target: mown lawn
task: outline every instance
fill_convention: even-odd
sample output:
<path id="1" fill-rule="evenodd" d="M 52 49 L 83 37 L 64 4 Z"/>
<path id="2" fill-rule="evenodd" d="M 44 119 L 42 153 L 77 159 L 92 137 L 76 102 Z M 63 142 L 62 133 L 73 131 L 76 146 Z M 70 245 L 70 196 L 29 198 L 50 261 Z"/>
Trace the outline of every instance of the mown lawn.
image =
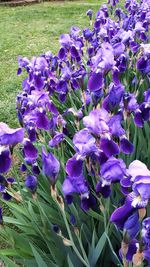
<path id="1" fill-rule="evenodd" d="M 68 32 L 72 25 L 76 25 L 83 28 L 88 27 L 89 23 L 88 19 L 85 14 L 88 9 L 91 8 L 96 12 L 101 4 L 107 2 L 104 0 L 101 1 L 97 0 L 88 0 L 84 1 L 80 0 L 80 1 L 50 2 L 43 3 L 30 6 L 11 8 L 13 7 L 0 7 L 0 121 L 4 121 L 11 126 L 17 126 L 17 120 L 15 108 L 15 99 L 18 91 L 21 90 L 21 82 L 23 77 L 16 77 L 17 63 L 17 59 L 18 55 L 26 56 L 30 58 L 34 55 L 38 55 L 50 50 L 54 53 L 56 53 L 59 46 L 59 35 Z"/>

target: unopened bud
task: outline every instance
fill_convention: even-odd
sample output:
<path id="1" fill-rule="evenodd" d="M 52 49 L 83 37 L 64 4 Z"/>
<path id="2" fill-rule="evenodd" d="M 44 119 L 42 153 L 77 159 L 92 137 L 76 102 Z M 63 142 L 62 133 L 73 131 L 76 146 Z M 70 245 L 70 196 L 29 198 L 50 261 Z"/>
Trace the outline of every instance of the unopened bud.
<path id="1" fill-rule="evenodd" d="M 63 198 L 59 195 L 58 194 L 56 199 L 59 205 L 64 212 L 64 203 Z"/>
<path id="2" fill-rule="evenodd" d="M 18 202 L 22 202 L 23 200 L 19 192 L 14 192 L 12 195 L 13 198 Z"/>
<path id="3" fill-rule="evenodd" d="M 72 243 L 69 239 L 63 238 L 63 242 L 65 246 L 72 246 Z"/>
<path id="4" fill-rule="evenodd" d="M 143 220 L 144 216 L 145 218 L 146 213 L 146 209 L 144 208 L 142 208 L 138 210 L 139 215 L 139 219 L 142 220 Z"/>
<path id="5" fill-rule="evenodd" d="M 55 200 L 57 197 L 57 190 L 54 184 L 53 186 L 52 184 L 51 189 L 51 195 Z"/>
<path id="6" fill-rule="evenodd" d="M 33 200 L 36 200 L 37 198 L 37 193 L 33 193 L 32 196 Z"/>
<path id="7" fill-rule="evenodd" d="M 74 233 L 77 235 L 79 235 L 79 229 L 76 227 L 72 228 L 74 229 Z"/>

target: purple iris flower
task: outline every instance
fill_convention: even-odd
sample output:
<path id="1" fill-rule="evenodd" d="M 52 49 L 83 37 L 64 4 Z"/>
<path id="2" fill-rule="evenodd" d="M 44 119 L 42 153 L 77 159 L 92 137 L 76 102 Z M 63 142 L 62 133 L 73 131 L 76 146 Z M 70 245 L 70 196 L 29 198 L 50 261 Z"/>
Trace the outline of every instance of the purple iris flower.
<path id="1" fill-rule="evenodd" d="M 49 130 L 49 125 L 50 123 L 45 111 L 43 110 L 38 110 L 36 116 L 37 116 L 36 119 L 36 124 L 37 128 L 45 130 Z"/>
<path id="2" fill-rule="evenodd" d="M 30 175 L 29 174 L 26 178 L 25 182 L 25 186 L 33 193 L 35 193 L 35 192 L 37 188 L 37 180 L 36 176 Z"/>
<path id="3" fill-rule="evenodd" d="M 67 55 L 66 50 L 64 47 L 61 47 L 58 53 L 58 56 L 60 60 L 64 60 L 66 57 L 66 53 Z"/>
<path id="4" fill-rule="evenodd" d="M 132 239 L 128 244 L 127 253 L 126 251 L 126 256 L 125 256 L 127 261 L 132 261 L 134 254 L 136 254 L 137 250 L 139 246 L 138 241 L 136 239 Z M 119 253 L 121 258 L 123 258 L 123 253 L 121 249 Z"/>
<path id="5" fill-rule="evenodd" d="M 40 170 L 36 162 L 32 165 L 32 171 L 34 175 L 39 175 L 40 174 Z"/>
<path id="6" fill-rule="evenodd" d="M 86 14 L 89 18 L 91 21 L 93 13 L 93 12 L 90 8 L 86 13 Z"/>
<path id="7" fill-rule="evenodd" d="M 75 147 L 76 152 L 80 155 L 84 157 L 85 156 L 97 151 L 96 141 L 94 137 L 90 134 L 88 128 L 87 130 L 86 128 L 81 130 L 75 134 L 73 140 L 73 144 L 75 145 L 74 149 Z"/>
<path id="8" fill-rule="evenodd" d="M 144 259 L 146 259 L 150 264 L 150 249 L 146 249 L 144 250 L 143 251 L 143 255 Z"/>
<path id="9" fill-rule="evenodd" d="M 137 69 L 142 73 L 146 74 L 150 72 L 150 59 L 148 59 L 143 56 L 142 57 L 138 59 L 137 64 Z"/>
<path id="10" fill-rule="evenodd" d="M 110 196 L 111 192 L 111 188 L 109 184 L 103 184 L 105 183 L 100 180 L 97 184 L 96 187 L 96 191 L 97 195 L 99 193 L 101 193 L 104 198 L 108 198 Z"/>
<path id="11" fill-rule="evenodd" d="M 79 60 L 77 59 L 80 57 L 78 49 L 73 45 L 72 45 L 70 49 L 70 51 L 72 58 Z"/>
<path id="12" fill-rule="evenodd" d="M 138 110 L 139 104 L 138 106 L 137 100 L 135 95 L 130 93 L 125 93 L 122 100 L 121 106 L 125 108 L 124 109 L 128 112 L 131 112 L 136 110 L 137 108 Z"/>
<path id="13" fill-rule="evenodd" d="M 83 30 L 83 35 L 85 39 L 86 40 L 90 41 L 92 38 L 94 34 L 95 33 L 88 28 L 87 28 Z"/>
<path id="14" fill-rule="evenodd" d="M 51 153 L 46 154 L 44 147 L 42 150 L 42 169 L 44 174 L 52 184 L 56 183 L 56 182 L 60 168 L 60 164 L 56 157 Z"/>
<path id="15" fill-rule="evenodd" d="M 124 53 L 125 49 L 125 45 L 122 43 L 120 42 L 113 45 L 114 52 L 114 56 L 116 57 L 120 57 L 119 56 Z"/>
<path id="16" fill-rule="evenodd" d="M 81 32 L 80 28 L 76 26 L 72 26 L 70 29 L 70 35 L 75 41 L 76 39 L 79 40 L 78 36 L 79 38 L 79 35 L 80 31 Z"/>
<path id="17" fill-rule="evenodd" d="M 87 193 L 88 195 L 88 190 L 87 183 L 84 176 L 81 174 L 80 176 L 76 177 L 67 176 L 62 186 L 62 190 L 66 198 L 69 202 L 72 202 L 73 198 L 72 200 L 72 194 L 76 193 L 81 195 L 85 195 Z"/>
<path id="18" fill-rule="evenodd" d="M 31 125 L 27 126 L 27 128 L 28 136 L 31 142 L 35 142 L 37 138 L 37 135 L 36 130 L 34 126 L 29 126 Z"/>
<path id="19" fill-rule="evenodd" d="M 2 194 L 2 198 L 7 201 L 9 201 L 11 198 L 11 196 L 7 191 L 8 188 L 11 187 L 11 183 L 12 185 L 15 181 L 16 180 L 12 177 L 10 177 L 6 179 L 4 176 L 0 175 L 0 191 Z"/>
<path id="20" fill-rule="evenodd" d="M 120 151 L 119 148 L 118 144 L 113 141 L 110 137 L 106 138 L 108 137 L 102 137 L 100 141 L 100 149 L 104 152 L 107 157 L 110 157 L 114 155 L 118 155 Z"/>
<path id="21" fill-rule="evenodd" d="M 150 217 L 149 217 L 145 219 L 144 219 L 142 223 L 142 239 L 144 248 L 142 253 L 145 260 L 146 259 L 150 264 Z"/>
<path id="22" fill-rule="evenodd" d="M 149 198 L 150 200 L 150 175 L 146 175 L 142 174 L 144 175 L 138 175 L 134 180 L 134 182 L 132 186 L 133 192 L 135 193 L 135 197 L 132 203 L 133 206 L 136 207 L 145 207 L 148 203 Z"/>
<path id="23" fill-rule="evenodd" d="M 66 178 L 62 186 L 62 190 L 68 204 L 71 204 L 73 200 L 73 194 L 79 194 L 81 199 L 81 207 L 85 212 L 89 210 L 90 207 L 94 207 L 96 202 L 95 199 L 90 193 L 88 189 L 88 185 L 86 179 L 85 181 L 85 177 L 81 174 L 80 176 L 74 177 L 70 176 L 66 177 Z"/>
<path id="24" fill-rule="evenodd" d="M 12 161 L 11 158 L 10 152 L 8 148 L 9 147 L 5 147 L 1 146 L 3 147 L 0 146 L 0 173 L 4 173 L 8 171 L 10 169 Z"/>
<path id="25" fill-rule="evenodd" d="M 123 188 L 123 193 L 128 192 L 127 189 L 131 187 L 134 182 L 136 178 L 136 177 L 144 175 L 150 176 L 150 172 L 145 164 L 138 160 L 136 160 L 132 162 L 129 166 L 126 173 L 127 177 L 123 178 L 120 183 Z M 136 196 L 134 196 L 136 199 L 140 201 L 141 200 L 140 196 L 139 198 L 136 198 Z"/>
<path id="26" fill-rule="evenodd" d="M 38 152 L 37 148 L 32 144 L 34 143 L 31 143 L 31 141 L 27 139 L 25 139 L 24 142 L 23 153 L 27 161 L 30 161 L 32 164 L 38 157 Z"/>
<path id="27" fill-rule="evenodd" d="M 143 53 L 146 57 L 150 58 L 150 44 L 143 44 L 142 42 L 141 47 L 143 51 Z"/>
<path id="28" fill-rule="evenodd" d="M 148 89 L 144 92 L 144 96 L 145 102 L 150 103 L 150 88 Z"/>
<path id="29" fill-rule="evenodd" d="M 106 73 L 113 68 L 114 64 L 115 64 L 114 57 L 113 46 L 112 48 L 111 44 L 107 43 L 102 43 L 101 47 L 98 51 L 96 55 L 92 58 L 92 61 L 94 69 L 98 67 L 101 71 L 102 73 Z"/>
<path id="30" fill-rule="evenodd" d="M 66 171 L 70 178 L 71 177 L 78 177 L 82 175 L 83 169 L 83 160 L 79 159 L 77 153 L 76 155 L 69 159 L 66 164 Z"/>
<path id="31" fill-rule="evenodd" d="M 34 62 L 34 70 L 40 72 L 46 71 L 45 70 L 48 66 L 48 64 L 46 60 L 43 56 L 40 56 L 39 58 L 38 56 Z"/>
<path id="32" fill-rule="evenodd" d="M 59 41 L 63 47 L 67 47 L 66 48 L 70 47 L 70 46 L 72 43 L 72 41 L 69 34 L 62 34 L 60 37 Z"/>
<path id="33" fill-rule="evenodd" d="M 137 109 L 134 114 L 134 122 L 137 126 L 142 128 L 144 125 L 144 121 L 142 115 L 142 113 L 140 109 Z"/>
<path id="34" fill-rule="evenodd" d="M 28 58 L 24 57 L 23 59 L 20 55 L 18 58 L 18 64 L 19 66 L 17 71 L 17 75 L 20 75 L 22 72 L 22 68 L 26 68 L 30 62 L 29 62 Z"/>
<path id="35" fill-rule="evenodd" d="M 108 112 L 104 109 L 96 109 L 92 111 L 91 111 L 88 116 L 84 117 L 83 119 L 83 123 L 89 130 L 92 133 L 99 136 L 100 134 L 109 132 L 109 128 L 107 124 L 107 123 L 109 120 L 109 116 Z"/>
<path id="36" fill-rule="evenodd" d="M 128 140 L 126 136 L 122 136 L 120 139 L 120 150 L 125 154 L 129 154 L 133 153 L 134 149 L 134 147 L 132 143 Z"/>
<path id="37" fill-rule="evenodd" d="M 127 231 L 128 235 L 131 239 L 135 238 L 138 234 L 140 230 L 140 227 L 139 216 L 138 212 L 133 213 L 131 216 L 129 216 L 124 225 L 124 231 Z"/>
<path id="38" fill-rule="evenodd" d="M 121 84 L 117 85 L 117 86 L 112 83 L 111 83 L 109 87 L 109 91 L 108 100 L 110 108 L 112 109 L 117 106 L 119 105 L 124 93 L 125 89 L 123 85 Z"/>
<path id="39" fill-rule="evenodd" d="M 135 209 L 132 205 L 133 195 L 131 194 L 129 194 L 126 199 L 124 205 L 116 209 L 112 214 L 110 218 L 110 221 L 114 223 L 115 223 L 118 228 L 123 229 L 124 227 L 125 222 L 126 222 L 129 217 L 130 216 L 134 213 L 132 212 L 136 210 Z"/>
<path id="40" fill-rule="evenodd" d="M 117 159 L 113 157 L 111 157 L 103 164 L 101 169 L 100 174 L 103 179 L 109 183 L 113 182 L 117 182 L 121 180 L 124 176 L 126 172 L 126 166 L 123 160 L 121 159 Z"/>
<path id="41" fill-rule="evenodd" d="M 144 219 L 142 223 L 142 237 L 145 244 L 150 248 L 150 217 L 149 217 L 145 219 Z"/>
<path id="42" fill-rule="evenodd" d="M 62 133 L 56 132 L 55 136 L 49 141 L 49 145 L 50 147 L 54 147 L 58 145 L 62 142 L 64 138 L 64 134 Z"/>
<path id="43" fill-rule="evenodd" d="M 102 165 L 100 173 L 101 179 L 96 186 L 96 191 L 97 193 L 101 193 L 105 198 L 109 196 L 111 192 L 110 185 L 111 187 L 111 183 L 115 183 L 120 181 L 124 176 L 126 171 L 126 167 L 125 164 L 122 159 L 117 159 L 113 157 L 111 157 Z"/>
<path id="44" fill-rule="evenodd" d="M 127 171 L 127 175 L 131 177 L 131 181 L 134 182 L 136 177 L 140 175 L 140 176 L 145 175 L 150 176 L 150 171 L 145 164 L 138 160 L 134 160 L 129 166 Z"/>
<path id="45" fill-rule="evenodd" d="M 24 135 L 24 129 L 22 128 L 12 129 L 8 127 L 8 125 L 2 122 L 0 122 L 0 145 L 9 146 L 13 146 L 17 144 L 17 143 L 21 143 L 23 141 Z"/>
<path id="46" fill-rule="evenodd" d="M 120 77 L 119 79 L 120 75 L 120 71 L 115 65 L 112 70 L 112 79 L 115 85 L 119 85 L 120 83 Z"/>
<path id="47" fill-rule="evenodd" d="M 122 126 L 121 123 L 123 119 L 121 114 L 116 114 L 118 115 L 113 115 L 109 121 L 108 124 L 110 128 L 110 131 L 113 136 L 118 137 L 125 135 L 125 131 Z"/>
<path id="48" fill-rule="evenodd" d="M 59 113 L 54 103 L 50 100 L 49 100 L 47 104 L 48 109 L 52 114 L 56 115 L 60 114 Z"/>
<path id="49" fill-rule="evenodd" d="M 102 89 L 103 83 L 103 76 L 101 72 L 93 72 L 90 76 L 88 83 L 88 87 L 91 92 L 94 92 L 99 90 Z"/>

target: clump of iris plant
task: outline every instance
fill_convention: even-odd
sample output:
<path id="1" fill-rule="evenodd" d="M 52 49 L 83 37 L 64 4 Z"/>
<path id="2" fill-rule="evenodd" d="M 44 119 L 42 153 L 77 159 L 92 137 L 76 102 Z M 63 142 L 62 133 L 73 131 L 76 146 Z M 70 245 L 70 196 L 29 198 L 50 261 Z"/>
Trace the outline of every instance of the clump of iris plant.
<path id="1" fill-rule="evenodd" d="M 90 21 L 90 27 L 83 29 L 73 26 L 69 33 L 60 35 L 60 48 L 56 56 L 49 52 L 34 58 L 30 59 L 18 57 L 19 68 L 16 74 L 20 75 L 24 69 L 28 75 L 22 83 L 22 91 L 18 95 L 16 100 L 18 117 L 21 128 L 15 130 L 2 123 L 0 125 L 0 189 L 3 198 L 10 198 L 15 195 L 10 186 L 16 180 L 2 176 L 11 169 L 13 148 L 17 143 L 21 143 L 19 151 L 21 161 L 20 172 L 24 180 L 22 199 L 24 194 L 35 201 L 42 201 L 43 209 L 39 214 L 47 214 L 46 206 L 48 202 L 52 203 L 51 212 L 54 208 L 54 203 L 62 216 L 64 225 L 58 221 L 52 221 L 51 227 L 66 247 L 71 247 L 80 262 L 85 266 L 99 266 L 97 262 L 103 262 L 104 266 L 110 266 L 105 261 L 105 251 L 103 251 L 103 259 L 99 259 L 94 253 L 94 249 L 88 251 L 89 243 L 95 242 L 94 231 L 103 231 L 114 256 L 119 266 L 141 266 L 145 260 L 150 263 L 150 220 L 147 216 L 149 208 L 150 190 L 149 150 L 148 137 L 150 133 L 149 121 L 150 117 L 150 90 L 149 86 L 150 74 L 150 47 L 149 43 L 150 1 L 125 1 L 125 9 L 119 8 L 118 1 L 113 1 L 100 7 L 94 19 L 93 10 L 88 10 L 86 14 Z M 85 222 L 85 216 L 94 226 L 91 240 L 86 246 L 79 234 Z M 118 244 L 113 245 L 110 240 L 121 233 L 122 239 L 119 252 Z M 144 154 L 139 143 L 146 142 Z M 0 207 L 0 222 L 2 222 L 2 211 Z M 83 233 L 85 237 L 88 233 L 88 228 Z M 64 234 L 64 226 L 67 230 L 67 234 Z M 100 223 L 100 228 L 93 224 Z M 76 243 L 79 242 L 79 249 Z M 37 204 L 39 209 L 41 204 Z"/>

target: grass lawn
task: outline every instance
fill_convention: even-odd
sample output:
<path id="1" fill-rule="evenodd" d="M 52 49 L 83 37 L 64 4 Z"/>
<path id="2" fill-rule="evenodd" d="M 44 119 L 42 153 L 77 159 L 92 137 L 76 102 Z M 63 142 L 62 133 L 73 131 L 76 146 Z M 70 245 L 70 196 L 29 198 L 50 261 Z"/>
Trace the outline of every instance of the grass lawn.
<path id="1" fill-rule="evenodd" d="M 13 7 L 0 7 L 0 121 L 3 121 L 7 123 L 12 127 L 17 125 L 17 121 L 15 107 L 15 99 L 18 91 L 21 90 L 21 83 L 24 76 L 18 77 L 16 76 L 17 64 L 17 55 L 26 56 L 30 58 L 34 55 L 36 56 L 49 50 L 56 54 L 59 44 L 59 35 L 68 32 L 72 25 L 76 25 L 82 27 L 88 27 L 89 23 L 88 19 L 85 14 L 88 9 L 90 8 L 97 11 L 102 1 L 96 0 L 89 0 L 83 1 L 52 2 L 48 2 L 29 6 L 11 8 Z"/>

